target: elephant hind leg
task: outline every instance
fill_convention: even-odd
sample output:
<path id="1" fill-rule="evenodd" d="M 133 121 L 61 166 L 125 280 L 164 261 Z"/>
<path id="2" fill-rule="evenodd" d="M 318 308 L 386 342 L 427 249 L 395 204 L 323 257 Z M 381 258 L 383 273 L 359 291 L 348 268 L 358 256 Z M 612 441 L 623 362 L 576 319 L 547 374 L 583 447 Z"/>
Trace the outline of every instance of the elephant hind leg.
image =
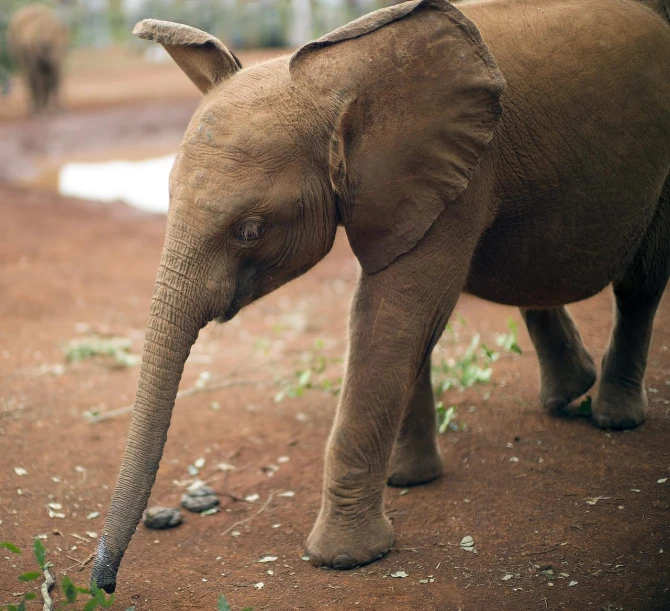
<path id="1" fill-rule="evenodd" d="M 61 72 L 60 66 L 56 62 L 52 62 L 48 73 L 46 99 L 46 105 L 54 110 L 61 110 L 61 103 L 59 94 L 60 90 Z"/>
<path id="2" fill-rule="evenodd" d="M 644 378 L 652 331 L 654 317 L 670 275 L 670 180 L 667 179 L 654 219 L 633 260 L 621 279 L 612 284 L 616 301 L 614 326 L 610 341 L 603 358 L 601 380 L 598 395 L 593 405 L 593 417 L 597 425 L 603 428 L 628 429 L 638 426 L 646 418 L 647 400 Z"/>
<path id="3" fill-rule="evenodd" d="M 40 76 L 36 70 L 31 66 L 25 68 L 25 78 L 28 88 L 29 98 L 30 96 L 31 109 L 33 113 L 38 113 L 41 109 L 40 80 Z"/>
<path id="4" fill-rule="evenodd" d="M 394 444 L 390 462 L 388 485 L 402 487 L 426 483 L 435 479 L 441 475 L 443 468 L 443 461 L 436 438 L 437 430 L 436 414 L 431 377 L 431 364 L 429 359 L 420 372 L 406 408 L 400 430 Z"/>
<path id="5" fill-rule="evenodd" d="M 584 394 L 594 385 L 597 375 L 594 361 L 584 345 L 578 330 L 568 311 L 565 307 L 541 309 L 521 309 L 521 313 L 527 327 L 539 359 L 541 378 L 541 399 L 543 406 L 552 411 L 559 411 Z"/>
<path id="6" fill-rule="evenodd" d="M 38 99 L 39 111 L 44 111 L 48 109 L 51 95 L 52 81 L 52 64 L 49 58 L 38 58 L 37 63 Z"/>

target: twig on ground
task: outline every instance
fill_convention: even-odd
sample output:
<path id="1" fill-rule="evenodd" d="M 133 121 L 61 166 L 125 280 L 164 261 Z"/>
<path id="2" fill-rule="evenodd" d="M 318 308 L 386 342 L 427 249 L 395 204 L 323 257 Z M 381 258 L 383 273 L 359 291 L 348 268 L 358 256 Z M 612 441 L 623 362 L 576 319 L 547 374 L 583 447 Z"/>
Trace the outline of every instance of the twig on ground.
<path id="1" fill-rule="evenodd" d="M 271 491 L 266 501 L 262 507 L 255 513 L 248 517 L 243 520 L 233 523 L 227 530 L 223 531 L 222 536 L 227 534 L 231 531 L 236 527 L 248 522 L 262 513 L 267 508 L 271 501 L 276 491 Z"/>
<path id="2" fill-rule="evenodd" d="M 79 563 L 80 565 L 78 569 L 78 571 L 82 571 L 86 566 L 89 563 L 93 560 L 95 556 L 95 552 L 89 555 L 86 559 Z"/>
<path id="3" fill-rule="evenodd" d="M 251 503 L 254 501 L 248 501 L 248 500 L 244 498 L 228 492 L 222 491 L 217 491 L 217 492 L 220 496 L 224 496 L 230 499 L 238 502 Z"/>
<path id="4" fill-rule="evenodd" d="M 19 407 L 17 408 L 16 408 L 5 410 L 0 411 L 0 418 L 11 415 L 11 414 L 23 412 L 29 408 L 23 407 Z"/>
<path id="5" fill-rule="evenodd" d="M 410 552 L 418 553 L 419 552 L 419 548 L 414 548 L 406 547 L 404 548 L 392 548 L 392 551 L 398 552 L 405 551 L 412 551 Z"/>
<path id="6" fill-rule="evenodd" d="M 78 539 L 83 542 L 88 543 L 86 544 L 91 543 L 91 539 L 88 539 L 75 533 L 70 533 L 70 535 Z"/>
<path id="7" fill-rule="evenodd" d="M 199 393 L 211 392 L 216 390 L 238 386 L 246 386 L 259 384 L 268 382 L 268 380 L 254 380 L 243 379 L 239 380 L 226 380 L 218 384 L 207 385 L 203 386 L 194 386 L 177 393 L 175 400 Z M 135 403 L 129 405 L 88 417 L 88 423 L 93 424 L 110 419 L 132 412 Z"/>
<path id="8" fill-rule="evenodd" d="M 552 548 L 535 552 L 529 552 L 525 555 L 528 556 L 539 555 L 551 552 L 556 550 L 560 548 L 562 546 L 558 545 L 557 545 L 553 547 Z"/>
<path id="9" fill-rule="evenodd" d="M 77 563 L 78 569 L 80 571 L 95 557 L 95 553 L 91 553 L 87 558 L 82 561 L 68 555 L 67 558 Z M 72 568 L 74 567 L 69 567 Z"/>
<path id="10" fill-rule="evenodd" d="M 43 607 L 43 611 L 53 611 L 53 602 L 49 594 L 50 590 L 56 582 L 49 569 L 52 565 L 49 561 L 43 568 L 43 573 L 45 581 L 42 584 L 40 589 L 41 593 L 44 603 Z"/>

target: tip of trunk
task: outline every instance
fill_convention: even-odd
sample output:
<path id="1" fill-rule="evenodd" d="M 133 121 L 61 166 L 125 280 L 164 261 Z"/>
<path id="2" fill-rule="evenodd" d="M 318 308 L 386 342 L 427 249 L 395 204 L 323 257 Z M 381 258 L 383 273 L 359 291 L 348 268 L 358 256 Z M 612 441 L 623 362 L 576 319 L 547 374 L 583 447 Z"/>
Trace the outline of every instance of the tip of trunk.
<path id="1" fill-rule="evenodd" d="M 106 549 L 104 537 L 102 537 L 99 544 L 93 569 L 91 575 L 91 584 L 95 584 L 99 588 L 103 589 L 108 594 L 114 593 L 116 587 L 116 581 L 118 569 L 120 562 L 115 562 L 109 557 Z"/>

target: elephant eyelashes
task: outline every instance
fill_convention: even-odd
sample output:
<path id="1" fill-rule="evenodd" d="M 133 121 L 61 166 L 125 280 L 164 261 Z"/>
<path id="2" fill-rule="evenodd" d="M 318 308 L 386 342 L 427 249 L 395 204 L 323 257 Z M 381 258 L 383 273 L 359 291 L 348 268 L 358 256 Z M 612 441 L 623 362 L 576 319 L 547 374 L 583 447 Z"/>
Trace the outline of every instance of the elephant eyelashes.
<path id="1" fill-rule="evenodd" d="M 238 240 L 245 242 L 255 241 L 263 235 L 264 231 L 264 227 L 259 221 L 245 221 L 239 228 L 236 236 Z"/>

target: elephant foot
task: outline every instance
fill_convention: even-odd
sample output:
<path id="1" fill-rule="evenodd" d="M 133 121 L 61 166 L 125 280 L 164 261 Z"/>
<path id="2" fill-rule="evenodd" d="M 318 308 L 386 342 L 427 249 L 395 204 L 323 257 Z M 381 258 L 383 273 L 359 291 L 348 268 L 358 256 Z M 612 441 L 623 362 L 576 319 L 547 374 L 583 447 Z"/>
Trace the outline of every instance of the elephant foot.
<path id="1" fill-rule="evenodd" d="M 356 521 L 339 516 L 335 518 L 324 516 L 322 511 L 307 541 L 306 552 L 312 565 L 316 567 L 329 567 L 340 570 L 345 570 L 368 564 L 383 557 L 389 552 L 394 540 L 393 528 L 387 517 L 380 513 L 374 520 Z"/>
<path id="2" fill-rule="evenodd" d="M 420 448 L 409 446 L 395 447 L 392 455 L 387 483 L 391 486 L 402 487 L 412 486 L 427 483 L 437 478 L 442 474 L 444 463 L 437 444 L 435 440 L 432 441 Z"/>
<path id="3" fill-rule="evenodd" d="M 592 417 L 596 425 L 601 428 L 622 430 L 636 428 L 645 420 L 648 404 L 645 387 L 629 388 L 617 382 L 602 380 L 598 394 L 592 406 Z"/>
<path id="4" fill-rule="evenodd" d="M 556 412 L 566 407 L 590 390 L 597 380 L 597 373 L 594 361 L 586 350 L 579 357 L 566 363 L 562 363 L 554 368 L 547 374 L 542 376 L 541 400 L 544 407 L 550 411 Z"/>

